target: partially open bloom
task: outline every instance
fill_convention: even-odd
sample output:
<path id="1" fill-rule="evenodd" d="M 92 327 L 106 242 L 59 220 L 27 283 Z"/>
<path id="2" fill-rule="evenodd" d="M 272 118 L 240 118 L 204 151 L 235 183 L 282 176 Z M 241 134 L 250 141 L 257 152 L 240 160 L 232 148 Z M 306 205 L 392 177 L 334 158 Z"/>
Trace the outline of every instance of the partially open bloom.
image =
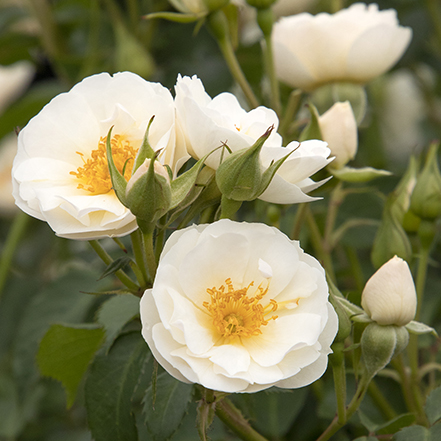
<path id="1" fill-rule="evenodd" d="M 276 70 L 279 78 L 288 85 L 305 90 L 311 90 L 324 83 L 341 81 L 365 83 L 389 70 L 401 57 L 409 44 L 412 33 L 410 28 L 399 26 L 395 9 L 379 11 L 377 4 L 356 3 L 334 14 L 321 13 L 315 16 L 305 13 L 283 18 L 273 26 L 273 44 Z"/>
<path id="2" fill-rule="evenodd" d="M 18 206 L 27 213 L 39 219 L 47 221 L 51 227 L 59 236 L 76 239 L 94 239 L 111 236 L 122 236 L 136 229 L 135 217 L 120 202 L 113 191 L 107 164 L 106 139 L 109 129 L 113 126 L 111 143 L 113 158 L 117 167 L 128 181 L 136 157 L 150 119 L 155 116 L 149 132 L 149 142 L 154 150 L 162 149 L 159 157 L 162 163 L 169 165 L 175 172 L 187 156 L 186 152 L 176 148 L 176 134 L 173 99 L 169 91 L 160 84 L 147 82 L 135 74 L 125 72 L 113 75 L 103 73 L 86 78 L 69 91 L 54 98 L 19 134 L 17 155 L 12 171 L 15 200 Z"/>
<path id="3" fill-rule="evenodd" d="M 172 375 L 181 381 L 201 384 L 210 389 L 228 392 L 254 392 L 274 386 L 285 388 L 296 388 L 308 385 L 318 379 L 326 371 L 328 354 L 338 326 L 336 313 L 328 300 L 328 289 L 323 268 L 313 257 L 303 252 L 297 241 L 291 241 L 277 229 L 261 224 L 249 224 L 223 220 L 207 225 L 194 225 L 171 235 L 163 250 L 153 288 L 146 291 L 141 300 L 142 333 L 158 362 Z"/>
<path id="4" fill-rule="evenodd" d="M 357 124 L 350 104 L 347 100 L 346 102 L 337 102 L 329 109 L 325 113 L 319 117 L 319 125 L 323 140 L 327 142 L 332 154 L 335 158 L 332 164 L 332 168 L 340 168 L 356 156 L 358 141 Z"/>
<path id="5" fill-rule="evenodd" d="M 208 157 L 205 162 L 210 168 L 217 169 L 223 157 L 229 154 L 226 148 L 218 148 L 225 144 L 233 152 L 250 147 L 273 125 L 273 130 L 263 145 L 261 156 L 262 166 L 265 170 L 270 163 L 287 155 L 290 151 L 294 151 L 278 171 L 267 189 L 259 198 L 268 202 L 288 204 L 315 200 L 306 194 L 324 182 L 315 183 L 308 177 L 327 165 L 332 160 L 328 158 L 330 151 L 325 142 L 316 140 L 299 143 L 294 141 L 286 147 L 282 147 L 282 137 L 277 133 L 278 121 L 276 113 L 271 109 L 261 106 L 248 112 L 241 107 L 236 97 L 229 93 L 223 93 L 212 99 L 206 92 L 200 79 L 195 76 L 191 78 L 179 76 L 176 86 L 176 99 L 177 117 L 183 131 L 188 151 L 194 158 L 200 159 L 208 153 L 218 149 Z"/>
<path id="6" fill-rule="evenodd" d="M 395 256 L 378 269 L 376 273 L 369 279 L 363 291 L 361 304 L 366 313 L 375 321 L 381 325 L 389 325 L 404 326 L 414 319 L 416 309 L 416 291 L 412 276 L 407 262 L 400 258 Z"/>

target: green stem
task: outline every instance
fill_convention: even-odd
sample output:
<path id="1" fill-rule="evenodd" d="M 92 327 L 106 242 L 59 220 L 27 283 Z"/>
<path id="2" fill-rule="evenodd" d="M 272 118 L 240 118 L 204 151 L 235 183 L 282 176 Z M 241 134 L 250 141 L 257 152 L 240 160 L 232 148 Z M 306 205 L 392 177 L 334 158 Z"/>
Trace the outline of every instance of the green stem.
<path id="1" fill-rule="evenodd" d="M 27 227 L 30 217 L 23 212 L 19 212 L 16 216 L 10 229 L 4 245 L 0 260 L 0 299 L 9 273 L 9 271 L 15 251 Z"/>
<path id="2" fill-rule="evenodd" d="M 421 309 L 423 301 L 427 272 L 430 250 L 429 248 L 422 247 L 420 250 L 420 255 L 418 265 L 417 275 L 416 280 L 417 304 L 417 309 L 415 319 L 417 321 L 420 319 Z"/>
<path id="3" fill-rule="evenodd" d="M 154 230 L 146 232 L 142 233 L 143 237 L 144 247 L 144 251 L 146 259 L 146 262 L 150 277 L 153 282 L 156 274 L 157 267 L 157 263 L 155 255 L 154 242 L 153 243 Z"/>
<path id="4" fill-rule="evenodd" d="M 306 212 L 306 219 L 308 227 L 310 231 L 310 237 L 313 245 L 317 253 L 317 257 L 322 263 L 327 273 L 331 280 L 335 281 L 335 275 L 332 260 L 330 255 L 324 248 L 321 234 L 317 224 L 308 204 L 307 203 Z"/>
<path id="5" fill-rule="evenodd" d="M 143 237 L 141 232 L 139 228 L 131 234 L 132 247 L 136 263 L 139 270 L 141 279 L 138 279 L 139 284 L 140 282 L 141 287 L 146 288 L 149 280 L 147 272 L 146 259 L 144 252 Z"/>
<path id="6" fill-rule="evenodd" d="M 288 141 L 285 139 L 288 135 L 288 130 L 296 115 L 300 107 L 302 100 L 302 91 L 298 89 L 292 91 L 290 95 L 282 118 L 280 124 L 279 128 L 279 132 L 285 140 L 283 141 Z"/>
<path id="7" fill-rule="evenodd" d="M 333 353 L 329 356 L 331 364 L 332 364 L 334 381 L 334 386 L 337 403 L 337 414 L 339 423 L 344 424 L 347 418 L 346 415 L 346 377 L 344 353 L 343 352 L 344 346 L 344 342 L 338 342 L 333 344 Z"/>
<path id="8" fill-rule="evenodd" d="M 369 383 L 368 392 L 371 397 L 375 403 L 387 420 L 391 420 L 397 416 L 396 410 L 394 410 L 389 402 L 383 394 L 380 389 L 376 384 L 374 380 Z"/>
<path id="9" fill-rule="evenodd" d="M 231 401 L 226 398 L 216 403 L 216 414 L 223 423 L 225 424 L 243 440 L 248 441 L 269 441 L 253 429 L 241 413 L 231 402 Z"/>
<path id="10" fill-rule="evenodd" d="M 271 7 L 257 10 L 257 21 L 261 30 L 262 30 L 264 36 L 263 59 L 267 75 L 270 83 L 271 93 L 271 106 L 280 117 L 281 111 L 281 107 L 279 83 L 276 75 L 273 52 L 272 41 L 271 37 L 274 20 L 274 14 Z"/>
<path id="11" fill-rule="evenodd" d="M 316 441 L 326 441 L 330 439 L 336 432 L 341 429 L 356 411 L 359 407 L 363 399 L 369 385 L 370 379 L 369 381 L 364 374 L 359 384 L 356 392 L 353 398 L 349 404 L 347 408 L 345 421 L 341 422 L 338 415 L 336 416 L 328 427 L 320 436 Z"/>
<path id="12" fill-rule="evenodd" d="M 139 292 L 139 286 L 121 269 L 117 271 L 116 270 L 115 275 L 127 288 L 135 293 Z M 113 261 L 113 260 L 109 254 L 108 254 L 97 240 L 91 240 L 89 242 L 93 249 L 106 265 L 110 265 Z"/>
<path id="13" fill-rule="evenodd" d="M 342 181 L 339 181 L 334 189 L 333 189 L 328 207 L 325 227 L 324 240 L 324 247 L 326 252 L 329 253 L 331 252 L 333 244 L 332 239 L 334 228 L 339 208 L 343 201 L 345 196 L 345 192 L 343 190 L 343 185 Z"/>
<path id="14" fill-rule="evenodd" d="M 428 14 L 432 21 L 438 44 L 440 51 L 441 49 L 441 11 L 438 0 L 426 0 L 425 3 L 429 14 Z"/>
<path id="15" fill-rule="evenodd" d="M 293 224 L 293 227 L 291 235 L 291 239 L 295 240 L 299 240 L 300 236 L 301 229 L 304 223 L 305 219 L 307 206 L 308 205 L 307 203 L 303 203 L 298 205 Z"/>
<path id="16" fill-rule="evenodd" d="M 223 56 L 232 75 L 241 88 L 251 108 L 259 107 L 259 103 L 241 68 L 236 56 L 229 33 L 228 25 L 228 21 L 225 15 L 222 11 L 218 10 L 210 14 L 207 18 L 207 24 L 210 30 L 217 41 Z"/>

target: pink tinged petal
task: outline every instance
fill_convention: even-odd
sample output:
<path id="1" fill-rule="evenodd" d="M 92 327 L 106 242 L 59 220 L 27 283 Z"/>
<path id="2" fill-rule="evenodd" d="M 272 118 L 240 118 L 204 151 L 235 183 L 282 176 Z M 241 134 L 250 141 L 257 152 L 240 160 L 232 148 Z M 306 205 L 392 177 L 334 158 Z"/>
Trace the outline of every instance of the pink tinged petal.
<path id="1" fill-rule="evenodd" d="M 206 354 L 209 358 L 211 362 L 225 370 L 229 376 L 234 376 L 239 373 L 248 371 L 250 364 L 250 356 L 247 350 L 242 345 L 225 344 L 223 345 L 214 347 Z"/>
<path id="2" fill-rule="evenodd" d="M 249 242 L 242 235 L 226 233 L 218 237 L 207 237 L 200 243 L 187 253 L 185 259 L 181 264 L 179 268 L 179 280 L 185 294 L 194 304 L 202 308 L 202 303 L 209 300 L 210 296 L 207 292 L 207 288 L 219 287 L 225 284 L 225 280 L 229 278 L 233 281 L 235 287 L 239 288 L 250 282 L 242 280 L 249 262 Z"/>
<path id="3" fill-rule="evenodd" d="M 293 316 L 285 316 L 269 322 L 267 326 L 261 328 L 262 334 L 260 335 L 242 339 L 242 343 L 249 352 L 255 362 L 264 367 L 278 364 L 286 355 L 289 352 L 296 348 L 313 345 L 318 339 L 321 330 L 320 321 L 320 316 L 315 314 L 300 314 Z"/>

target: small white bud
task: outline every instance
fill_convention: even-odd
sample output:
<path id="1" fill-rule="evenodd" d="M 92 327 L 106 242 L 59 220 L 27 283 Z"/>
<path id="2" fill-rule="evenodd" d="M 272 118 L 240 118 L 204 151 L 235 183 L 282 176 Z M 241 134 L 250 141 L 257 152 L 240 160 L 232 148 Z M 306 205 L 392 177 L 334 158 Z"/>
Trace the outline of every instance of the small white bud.
<path id="1" fill-rule="evenodd" d="M 389 325 L 404 326 L 414 319 L 416 309 L 417 297 L 414 282 L 407 262 L 400 258 L 395 256 L 379 268 L 375 274 L 369 279 L 363 291 L 361 303 L 363 308 L 370 317 L 380 325 Z"/>

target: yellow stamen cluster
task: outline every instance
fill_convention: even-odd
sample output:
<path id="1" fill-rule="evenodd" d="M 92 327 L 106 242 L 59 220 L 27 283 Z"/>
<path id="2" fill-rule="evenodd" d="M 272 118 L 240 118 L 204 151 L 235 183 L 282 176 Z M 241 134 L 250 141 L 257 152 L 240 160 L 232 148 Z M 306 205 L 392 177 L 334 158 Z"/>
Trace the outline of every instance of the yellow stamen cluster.
<path id="1" fill-rule="evenodd" d="M 214 326 L 221 336 L 227 338 L 256 336 L 262 333 L 261 326 L 266 326 L 270 320 L 278 319 L 275 315 L 267 318 L 268 314 L 277 310 L 278 306 L 277 302 L 272 298 L 264 308 L 260 302 L 268 291 L 268 287 L 264 288 L 261 286 L 258 287 L 253 297 L 248 297 L 247 292 L 253 284 L 252 281 L 247 287 L 236 290 L 234 289 L 231 279 L 226 279 L 225 284 L 218 288 L 207 289 L 207 293 L 211 296 L 211 301 L 202 304 L 211 314 Z"/>
<path id="2" fill-rule="evenodd" d="M 94 194 L 104 194 L 108 192 L 112 189 L 112 185 L 107 163 L 106 142 L 107 137 L 101 137 L 97 149 L 93 150 L 89 159 L 85 160 L 82 152 L 76 152 L 82 159 L 84 164 L 75 171 L 71 171 L 70 174 L 75 176 L 81 181 L 76 188 L 86 190 Z M 133 148 L 128 140 L 124 136 L 118 135 L 114 135 L 111 140 L 112 156 L 118 171 L 122 174 L 124 169 L 124 177 L 127 181 L 130 177 L 138 149 Z"/>

